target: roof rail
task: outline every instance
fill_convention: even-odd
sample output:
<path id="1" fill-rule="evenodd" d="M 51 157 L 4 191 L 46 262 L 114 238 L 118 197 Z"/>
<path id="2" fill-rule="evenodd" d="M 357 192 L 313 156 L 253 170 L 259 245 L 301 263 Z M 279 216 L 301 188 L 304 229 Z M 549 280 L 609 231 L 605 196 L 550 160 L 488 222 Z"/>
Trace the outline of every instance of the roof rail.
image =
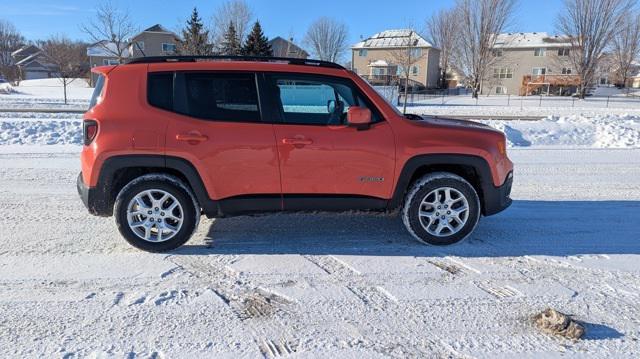
<path id="1" fill-rule="evenodd" d="M 142 57 L 134 58 L 128 61 L 127 64 L 156 63 L 171 62 L 187 62 L 210 61 L 244 61 L 267 62 L 286 63 L 294 65 L 301 65 L 323 67 L 339 69 L 345 69 L 344 67 L 338 64 L 331 62 L 319 60 L 294 58 L 278 57 L 245 56 L 244 56 L 151 56 L 147 57 Z"/>

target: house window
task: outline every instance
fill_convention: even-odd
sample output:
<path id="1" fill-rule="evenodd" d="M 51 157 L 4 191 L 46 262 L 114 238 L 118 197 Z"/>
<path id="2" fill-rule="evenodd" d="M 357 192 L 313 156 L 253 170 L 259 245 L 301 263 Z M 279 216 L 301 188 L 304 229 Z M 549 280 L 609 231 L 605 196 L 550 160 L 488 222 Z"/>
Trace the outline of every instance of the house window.
<path id="1" fill-rule="evenodd" d="M 513 78 L 513 69 L 509 68 L 495 68 L 494 71 L 494 78 L 506 79 L 510 79 Z"/>
<path id="2" fill-rule="evenodd" d="M 542 67 L 538 68 L 533 68 L 532 73 L 532 74 L 536 76 L 545 75 L 546 73 L 546 68 Z"/>
<path id="3" fill-rule="evenodd" d="M 108 66 L 112 66 L 120 64 L 118 63 L 120 62 L 116 59 L 103 59 L 103 65 Z"/>
<path id="4" fill-rule="evenodd" d="M 560 48 L 558 51 L 558 56 L 569 56 L 569 48 Z"/>
<path id="5" fill-rule="evenodd" d="M 412 74 L 414 75 L 418 75 L 419 71 L 419 66 L 413 66 L 412 69 Z"/>
<path id="6" fill-rule="evenodd" d="M 165 52 L 170 53 L 174 53 L 176 50 L 176 45 L 171 43 L 163 43 L 162 46 L 162 51 Z"/>
<path id="7" fill-rule="evenodd" d="M 507 94 L 507 90 L 506 87 L 502 86 L 497 86 L 495 89 L 495 94 L 502 95 L 503 95 Z"/>
<path id="8" fill-rule="evenodd" d="M 503 50 L 501 49 L 497 49 L 493 50 L 493 56 L 496 57 L 502 57 L 503 55 Z"/>
<path id="9" fill-rule="evenodd" d="M 383 68 L 373 68 L 373 75 L 385 75 L 385 69 Z"/>
<path id="10" fill-rule="evenodd" d="M 564 75 L 568 75 L 572 73 L 572 72 L 571 68 L 565 68 L 567 67 L 561 69 L 563 70 L 560 72 Z"/>
<path id="11" fill-rule="evenodd" d="M 360 49 L 358 52 L 358 56 L 361 57 L 365 57 L 369 54 L 368 53 L 367 49 Z"/>
<path id="12" fill-rule="evenodd" d="M 418 58 L 422 56 L 422 49 L 420 48 L 414 48 L 410 50 L 410 57 L 414 58 Z"/>
<path id="13" fill-rule="evenodd" d="M 535 48 L 534 51 L 534 56 L 539 57 L 543 57 L 545 56 L 546 48 Z"/>

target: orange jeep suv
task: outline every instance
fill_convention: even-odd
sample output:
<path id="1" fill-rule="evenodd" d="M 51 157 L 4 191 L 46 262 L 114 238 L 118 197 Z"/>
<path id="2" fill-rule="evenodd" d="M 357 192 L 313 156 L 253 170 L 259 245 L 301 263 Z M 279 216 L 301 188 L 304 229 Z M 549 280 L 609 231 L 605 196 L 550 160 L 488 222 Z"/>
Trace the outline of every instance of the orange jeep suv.
<path id="1" fill-rule="evenodd" d="M 82 171 L 77 180 L 78 192 L 90 213 L 101 216 L 114 215 L 118 229 L 130 244 L 142 250 L 160 252 L 180 247 L 193 235 L 202 214 L 214 218 L 269 212 L 365 210 L 399 212 L 409 233 L 424 244 L 445 245 L 460 241 L 472 233 L 481 215 L 493 215 L 509 206 L 513 165 L 506 155 L 505 134 L 478 123 L 402 114 L 356 73 L 330 62 L 280 58 L 172 56 L 134 59 L 123 65 L 93 68 L 99 77 L 83 126 L 84 145 L 81 156 Z"/>

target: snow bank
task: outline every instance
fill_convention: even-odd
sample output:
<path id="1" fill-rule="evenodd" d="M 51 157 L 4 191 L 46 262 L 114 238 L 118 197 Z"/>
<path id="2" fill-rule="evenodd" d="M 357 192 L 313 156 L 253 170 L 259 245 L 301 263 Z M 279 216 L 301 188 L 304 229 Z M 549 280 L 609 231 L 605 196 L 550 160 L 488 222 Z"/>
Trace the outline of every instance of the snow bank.
<path id="1" fill-rule="evenodd" d="M 640 148 L 640 116 L 618 115 L 587 117 L 574 115 L 564 117 L 551 116 L 539 121 L 505 121 L 485 120 L 479 121 L 505 132 L 510 147 L 549 146 L 582 147 L 597 148 Z"/>
<path id="2" fill-rule="evenodd" d="M 13 90 L 12 86 L 8 83 L 0 83 L 0 94 L 8 94 L 13 92 Z"/>
<path id="3" fill-rule="evenodd" d="M 0 145 L 67 145 L 71 144 L 82 145 L 82 125 L 81 121 L 70 121 L 66 120 L 58 121 L 4 121 L 0 122 Z"/>
<path id="4" fill-rule="evenodd" d="M 0 109 L 27 108 L 61 108 L 65 107 L 74 108 L 87 108 L 93 90 L 84 79 L 76 79 L 68 85 L 67 92 L 67 96 L 69 104 L 65 105 L 63 101 L 64 95 L 64 90 L 61 81 L 55 77 L 51 79 L 29 80 L 21 81 L 18 86 L 14 86 L 11 92 L 2 91 L 3 84 L 0 84 Z"/>
<path id="5" fill-rule="evenodd" d="M 539 121 L 491 120 L 483 120 L 479 121 L 495 128 L 505 133 L 510 147 L 538 147 L 551 146 L 597 148 L 640 148 L 640 116 L 621 116 L 617 115 L 586 117 L 576 115 L 563 117 L 551 116 Z M 19 118 L 9 118 L 1 119 L 4 114 L 0 113 L 0 145 L 20 144 L 25 145 L 82 145 L 82 126 L 79 114 L 43 114 L 31 113 L 21 114 Z"/>
<path id="6" fill-rule="evenodd" d="M 20 87 L 62 87 L 61 80 L 58 78 L 45 78 L 47 79 L 42 79 L 26 80 L 20 81 Z M 67 87 L 74 88 L 88 88 L 90 87 L 86 79 L 81 78 L 77 78 L 72 81 Z"/>

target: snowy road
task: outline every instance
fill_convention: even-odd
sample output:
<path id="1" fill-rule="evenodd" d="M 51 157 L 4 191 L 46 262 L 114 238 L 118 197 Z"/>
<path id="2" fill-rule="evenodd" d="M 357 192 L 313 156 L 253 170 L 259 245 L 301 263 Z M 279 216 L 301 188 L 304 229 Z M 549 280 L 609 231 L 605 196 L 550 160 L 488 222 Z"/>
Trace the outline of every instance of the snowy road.
<path id="1" fill-rule="evenodd" d="M 398 218 L 363 215 L 278 215 L 202 221 L 194 239 L 185 248 L 168 255 L 142 253 L 128 246 L 117 233 L 113 220 L 88 216 L 74 190 L 79 161 L 74 147 L 63 147 L 7 146 L 0 150 L 0 357 L 130 356 L 153 357 L 309 357 L 473 357 L 480 358 L 560 356 L 639 358 L 640 352 L 640 150 L 568 149 L 523 149 L 510 151 L 517 168 L 514 187 L 514 205 L 502 214 L 484 219 L 471 239 L 455 247 L 437 248 L 419 245 L 407 235 Z M 530 324 L 529 317 L 549 305 L 588 323 L 586 339 L 575 343 L 540 335 Z"/>

